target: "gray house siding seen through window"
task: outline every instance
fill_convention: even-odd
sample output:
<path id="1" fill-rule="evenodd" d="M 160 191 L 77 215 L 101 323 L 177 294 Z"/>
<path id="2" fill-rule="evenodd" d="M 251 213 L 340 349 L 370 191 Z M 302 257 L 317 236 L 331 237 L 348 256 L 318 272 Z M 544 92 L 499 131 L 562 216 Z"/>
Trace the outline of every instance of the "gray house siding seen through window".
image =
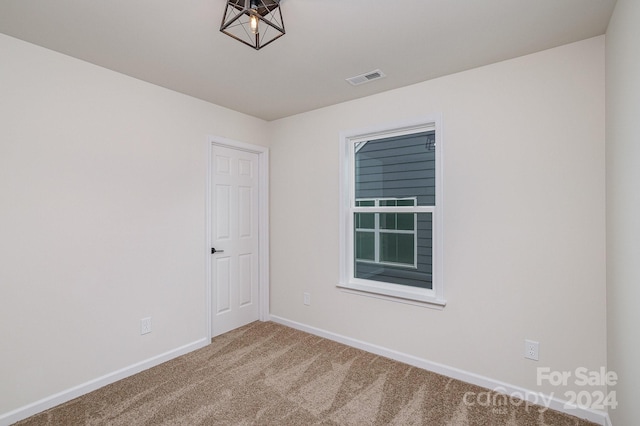
<path id="1" fill-rule="evenodd" d="M 413 134 L 380 139 L 359 143 L 355 149 L 355 195 L 356 207 L 371 207 L 372 213 L 355 213 L 355 277 L 371 280 L 432 289 L 432 278 L 433 226 L 431 213 L 376 212 L 376 207 L 435 206 L 435 131 L 428 131 Z"/>

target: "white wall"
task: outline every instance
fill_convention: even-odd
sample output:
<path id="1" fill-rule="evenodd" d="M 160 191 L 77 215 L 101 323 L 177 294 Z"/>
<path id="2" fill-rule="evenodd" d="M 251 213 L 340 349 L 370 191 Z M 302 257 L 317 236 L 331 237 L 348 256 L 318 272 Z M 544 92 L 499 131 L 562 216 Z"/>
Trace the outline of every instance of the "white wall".
<path id="1" fill-rule="evenodd" d="M 94 379 L 206 337 L 205 290 L 205 182 L 207 162 L 206 135 L 215 135 L 265 146 L 264 122 L 205 102 L 154 86 L 0 34 L 0 415 Z M 139 319 L 152 316 L 153 333 L 143 336 L 139 334 Z"/>
<path id="2" fill-rule="evenodd" d="M 605 258 L 605 185 L 604 36 L 269 123 L 271 141 L 271 313 L 276 316 L 529 389 L 553 394 L 563 400 L 562 388 L 536 385 L 536 366 L 571 371 L 580 366 L 595 370 L 606 365 Z M 339 131 L 411 119 L 436 112 L 443 113 L 445 193 L 445 294 L 449 303 L 442 311 L 345 293 L 338 289 L 338 255 Z M 540 362 L 523 359 L 524 339 L 540 341 Z M 303 292 L 311 292 L 312 306 L 303 306 Z"/>
<path id="3" fill-rule="evenodd" d="M 640 52 L 637 47 L 640 36 L 640 3 L 636 0 L 619 0 L 607 31 L 607 161 L 607 249 L 608 353 L 609 369 L 616 372 L 619 377 L 618 385 L 610 389 L 616 392 L 619 404 L 617 409 L 609 411 L 615 425 L 626 425 L 637 424 L 639 418 L 637 400 L 640 395 L 640 344 L 638 329 L 640 322 L 640 310 L 637 305 L 640 300 L 640 268 L 638 264 L 640 257 L 640 98 Z"/>

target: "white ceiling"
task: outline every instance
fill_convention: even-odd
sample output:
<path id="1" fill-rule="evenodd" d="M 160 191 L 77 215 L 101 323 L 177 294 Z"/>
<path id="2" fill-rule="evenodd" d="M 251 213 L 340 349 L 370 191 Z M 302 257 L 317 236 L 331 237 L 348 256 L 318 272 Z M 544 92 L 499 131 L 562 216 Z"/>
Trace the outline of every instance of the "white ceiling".
<path id="1" fill-rule="evenodd" d="M 257 51 L 219 32 L 225 0 L 0 0 L 0 32 L 143 80 L 266 120 L 272 120 L 561 45 L 604 34 L 616 0 L 281 0 L 286 35 Z M 388 77 L 355 87 L 344 79 L 380 68 Z"/>

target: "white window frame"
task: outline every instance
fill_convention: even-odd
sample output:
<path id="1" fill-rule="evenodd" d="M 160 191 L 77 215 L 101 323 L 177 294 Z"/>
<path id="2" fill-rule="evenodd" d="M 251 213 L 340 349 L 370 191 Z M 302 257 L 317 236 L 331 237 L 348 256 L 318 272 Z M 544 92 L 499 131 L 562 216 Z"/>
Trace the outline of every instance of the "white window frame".
<path id="1" fill-rule="evenodd" d="M 376 210 L 375 212 L 366 212 L 374 215 L 374 228 L 355 228 L 353 232 L 369 232 L 374 234 L 374 260 L 354 258 L 357 262 L 395 266 L 405 268 L 410 268 L 417 269 L 417 215 L 414 214 L 414 225 L 412 230 L 384 229 L 380 227 L 380 212 Z M 393 234 L 409 234 L 413 235 L 414 256 L 411 264 L 405 263 L 384 261 L 380 259 L 380 234 L 384 233 Z M 373 201 L 376 208 L 380 207 L 380 201 L 412 200 L 415 207 L 417 202 L 417 197 L 397 198 L 387 198 L 363 198 L 355 199 L 356 203 L 360 201 Z"/>
<path id="2" fill-rule="evenodd" d="M 443 285 L 443 191 L 443 166 L 442 119 L 440 113 L 410 121 L 363 129 L 344 131 L 340 133 L 340 211 L 339 230 L 340 234 L 339 259 L 340 276 L 338 286 L 346 291 L 402 302 L 427 306 L 442 307 L 446 304 Z M 355 233 L 354 213 L 371 213 L 371 207 L 355 207 L 355 155 L 359 143 L 373 140 L 435 130 L 436 186 L 436 206 L 394 207 L 376 207 L 377 213 L 431 213 L 433 222 L 432 289 L 427 289 L 391 283 L 355 278 L 354 274 L 355 262 L 354 237 Z"/>

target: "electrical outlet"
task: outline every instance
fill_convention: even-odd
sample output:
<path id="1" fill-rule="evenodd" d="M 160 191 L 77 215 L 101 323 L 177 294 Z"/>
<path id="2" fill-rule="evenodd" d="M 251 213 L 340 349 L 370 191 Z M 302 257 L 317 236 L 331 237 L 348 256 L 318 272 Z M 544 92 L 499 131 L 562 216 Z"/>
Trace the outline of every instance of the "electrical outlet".
<path id="1" fill-rule="evenodd" d="M 145 317 L 147 318 L 142 318 L 140 321 L 140 334 L 142 335 L 146 334 L 151 333 L 152 329 L 151 317 Z"/>
<path id="2" fill-rule="evenodd" d="M 311 297 L 310 293 L 306 292 L 304 294 L 303 292 L 304 299 L 303 297 L 304 305 L 310 305 L 311 303 Z"/>
<path id="3" fill-rule="evenodd" d="M 537 361 L 539 360 L 539 342 L 530 340 L 525 340 L 525 358 Z"/>

